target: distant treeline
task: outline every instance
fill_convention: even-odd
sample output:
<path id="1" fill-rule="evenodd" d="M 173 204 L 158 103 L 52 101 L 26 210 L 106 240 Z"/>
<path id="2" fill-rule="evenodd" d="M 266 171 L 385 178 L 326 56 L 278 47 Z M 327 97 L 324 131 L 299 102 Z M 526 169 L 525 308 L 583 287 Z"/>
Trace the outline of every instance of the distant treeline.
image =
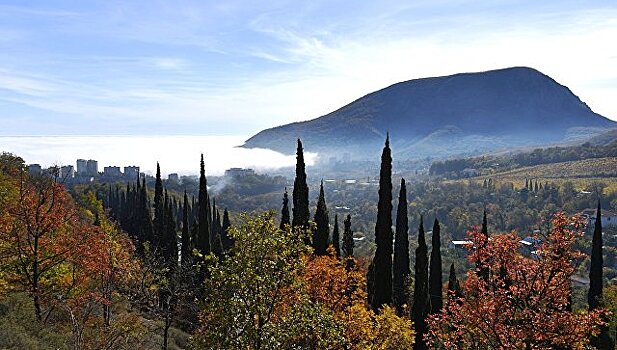
<path id="1" fill-rule="evenodd" d="M 430 175 L 440 175 L 452 178 L 456 178 L 465 177 L 471 175 L 483 175 L 490 172 L 503 171 L 513 169 L 520 167 L 551 163 L 555 163 L 588 159 L 594 158 L 617 157 L 617 141 L 614 141 L 607 145 L 592 145 L 589 143 L 585 143 L 579 146 L 540 148 L 533 151 L 504 156 L 484 156 L 471 158 L 455 159 L 434 162 L 430 167 L 429 171 Z"/>

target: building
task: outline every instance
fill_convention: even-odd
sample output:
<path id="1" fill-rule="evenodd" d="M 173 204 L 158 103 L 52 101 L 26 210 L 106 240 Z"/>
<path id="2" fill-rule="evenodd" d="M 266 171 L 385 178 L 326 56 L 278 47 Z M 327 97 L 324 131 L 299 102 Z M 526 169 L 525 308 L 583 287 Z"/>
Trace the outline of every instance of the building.
<path id="1" fill-rule="evenodd" d="M 90 160 L 87 161 L 86 168 L 86 175 L 91 176 L 97 176 L 98 174 L 98 162 L 95 160 L 90 159 Z"/>
<path id="2" fill-rule="evenodd" d="M 29 165 L 28 166 L 28 170 L 30 174 L 35 175 L 40 175 L 42 172 L 42 168 L 40 164 L 31 164 Z"/>
<path id="3" fill-rule="evenodd" d="M 140 172 L 140 167 L 138 166 L 125 166 L 124 169 L 124 177 L 129 180 L 137 180 L 138 177 Z"/>
<path id="4" fill-rule="evenodd" d="M 520 242 L 521 246 L 520 252 L 526 256 L 531 257 L 529 256 L 537 257 L 536 252 L 539 247 L 542 243 L 541 239 L 534 237 L 528 236 L 519 241 L 519 244 Z"/>
<path id="5" fill-rule="evenodd" d="M 122 177 L 123 175 L 120 169 L 120 167 L 116 166 L 106 166 L 108 167 L 104 167 L 103 175 L 107 177 Z"/>
<path id="6" fill-rule="evenodd" d="M 602 209 L 601 216 L 602 214 L 601 220 L 602 226 L 605 227 L 611 225 L 617 225 L 617 213 L 613 212 L 609 210 Z M 581 212 L 582 216 L 586 219 L 589 226 L 593 226 L 595 222 L 596 218 L 596 209 L 586 209 Z"/>
<path id="7" fill-rule="evenodd" d="M 77 159 L 76 163 L 77 167 L 76 169 L 77 173 L 77 175 L 86 175 L 87 173 L 87 161 L 83 159 Z"/>
<path id="8" fill-rule="evenodd" d="M 176 173 L 170 173 L 172 174 L 168 174 L 168 181 L 178 183 L 179 181 L 179 175 Z"/>
<path id="9" fill-rule="evenodd" d="M 73 166 L 71 165 L 60 166 L 59 177 L 65 179 L 69 178 L 73 178 L 75 175 L 75 171 Z"/>
<path id="10" fill-rule="evenodd" d="M 235 178 L 250 175 L 254 175 L 255 173 L 253 169 L 234 168 L 230 168 L 225 171 L 225 176 Z"/>

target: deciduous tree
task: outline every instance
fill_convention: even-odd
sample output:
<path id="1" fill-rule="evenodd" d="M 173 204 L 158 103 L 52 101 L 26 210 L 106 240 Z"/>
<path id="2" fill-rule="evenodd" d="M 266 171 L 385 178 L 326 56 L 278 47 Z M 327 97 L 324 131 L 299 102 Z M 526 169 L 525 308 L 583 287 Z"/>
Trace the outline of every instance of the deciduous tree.
<path id="1" fill-rule="evenodd" d="M 462 286 L 464 296 L 455 303 L 448 303 L 447 310 L 432 316 L 430 321 L 429 344 L 434 347 L 442 347 L 450 349 L 528 349 L 583 348 L 589 344 L 588 336 L 599 331 L 601 310 L 573 312 L 568 311 L 571 283 L 570 279 L 575 270 L 574 261 L 579 261 L 582 254 L 571 249 L 573 242 L 580 234 L 582 223 L 559 213 L 553 217 L 551 230 L 537 249 L 535 258 L 528 257 L 519 252 L 519 237 L 514 233 L 494 235 L 487 242 L 485 234 L 476 230 L 469 232 L 470 261 L 483 261 L 491 271 L 497 271 L 486 280 L 473 271 L 469 272 Z"/>

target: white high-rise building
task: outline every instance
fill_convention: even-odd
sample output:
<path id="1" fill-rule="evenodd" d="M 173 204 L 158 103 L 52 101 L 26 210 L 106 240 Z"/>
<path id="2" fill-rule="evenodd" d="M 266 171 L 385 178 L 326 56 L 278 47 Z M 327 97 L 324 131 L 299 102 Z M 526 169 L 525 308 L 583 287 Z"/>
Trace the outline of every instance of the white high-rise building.
<path id="1" fill-rule="evenodd" d="M 86 175 L 87 173 L 87 161 L 83 159 L 77 159 L 76 163 L 77 167 L 76 170 L 78 175 Z"/>

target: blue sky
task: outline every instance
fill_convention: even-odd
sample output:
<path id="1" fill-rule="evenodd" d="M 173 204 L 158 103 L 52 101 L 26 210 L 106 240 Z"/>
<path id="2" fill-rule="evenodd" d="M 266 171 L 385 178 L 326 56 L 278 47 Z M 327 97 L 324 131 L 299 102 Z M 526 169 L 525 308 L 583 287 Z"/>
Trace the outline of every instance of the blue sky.
<path id="1" fill-rule="evenodd" d="M 516 66 L 532 66 L 567 86 L 597 112 L 617 121 L 617 3 L 613 1 L 333 1 L 111 1 L 4 1 L 0 5 L 0 135 L 69 135 L 92 134 L 129 135 L 134 134 L 249 135 L 267 127 L 318 117 L 375 90 L 407 79 Z"/>

